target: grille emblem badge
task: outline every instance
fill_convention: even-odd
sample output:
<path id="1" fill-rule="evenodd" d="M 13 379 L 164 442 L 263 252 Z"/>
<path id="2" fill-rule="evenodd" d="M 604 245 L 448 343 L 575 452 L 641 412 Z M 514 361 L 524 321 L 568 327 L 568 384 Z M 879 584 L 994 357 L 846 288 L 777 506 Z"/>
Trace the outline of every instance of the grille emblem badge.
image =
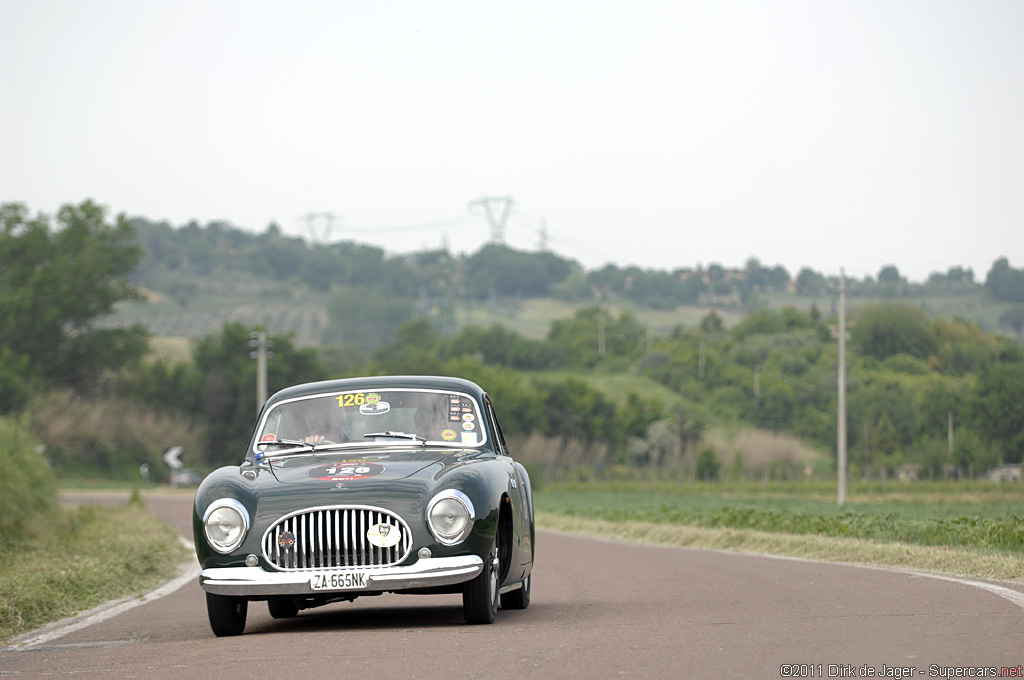
<path id="1" fill-rule="evenodd" d="M 389 548 L 398 544 L 401 539 L 401 532 L 399 527 L 384 523 L 379 523 L 370 527 L 366 535 L 371 544 L 381 548 Z"/>
<path id="2" fill-rule="evenodd" d="M 278 546 L 283 549 L 287 549 L 293 547 L 296 541 L 294 533 L 290 531 L 285 531 L 278 537 Z"/>

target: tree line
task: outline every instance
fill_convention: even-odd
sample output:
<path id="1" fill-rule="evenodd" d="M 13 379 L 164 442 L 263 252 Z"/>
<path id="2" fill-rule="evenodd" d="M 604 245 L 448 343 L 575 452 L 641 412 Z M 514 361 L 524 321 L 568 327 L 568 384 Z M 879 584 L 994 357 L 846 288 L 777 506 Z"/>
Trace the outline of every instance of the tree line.
<path id="1" fill-rule="evenodd" d="M 728 331 L 716 313 L 709 312 L 697 327 L 676 327 L 669 336 L 652 338 L 635 316 L 595 305 L 552 323 L 544 339 L 528 339 L 498 324 L 443 333 L 432 319 L 397 315 L 390 340 L 358 352 L 343 344 L 298 348 L 289 333 L 270 333 L 275 352 L 267 377 L 272 390 L 303 381 L 365 373 L 450 373 L 477 380 L 496 396 L 508 429 L 564 441 L 600 442 L 623 464 L 648 465 L 664 459 L 668 447 L 685 447 L 691 462 L 717 472 L 713 452 L 698 449 L 708 424 L 743 424 L 796 435 L 824 451 L 835 451 L 837 351 L 833 332 L 836 322 L 816 308 L 754 311 Z M 110 223 L 103 208 L 89 201 L 59 210 L 55 229 L 46 216 L 32 217 L 24 206 L 9 203 L 0 209 L 0 413 L 28 412 L 39 427 L 50 427 L 75 411 L 80 401 L 108 399 L 153 411 L 149 432 L 190 433 L 197 458 L 208 466 L 239 460 L 255 416 L 255 363 L 247 356 L 251 335 L 262 328 L 233 323 L 194 341 L 189 361 L 155 360 L 144 327 L 102 328 L 96 325 L 118 302 L 139 299 L 135 281 L 159 282 L 160 272 L 202 267 L 261 266 L 298 277 L 321 246 L 310 247 L 270 229 L 263 235 L 243 235 L 227 227 L 187 229 L 208 246 L 191 250 L 192 238 L 157 225 L 158 238 L 119 215 Z M 849 363 L 850 461 L 857 474 L 891 473 L 898 466 L 910 463 L 932 474 L 985 469 L 1002 462 L 1020 462 L 1024 452 L 1024 357 L 1019 343 L 959 319 L 932 318 L 906 301 L 860 306 L 852 319 Z M 112 406 L 94 432 L 76 438 L 73 451 L 50 450 L 58 461 L 68 462 L 90 450 L 95 465 L 126 470 L 144 459 L 158 463 L 161 443 L 146 442 L 144 433 L 126 427 L 120 440 L 111 439 L 109 418 L 126 417 L 129 408 Z M 388 300 L 390 280 L 404 276 L 410 259 L 372 256 L 373 248 L 351 244 L 351 266 L 334 263 L 335 275 L 351 282 L 374 279 L 379 301 Z M 424 286 L 450 285 L 438 271 L 489 263 L 493 286 L 504 285 L 500 262 L 525 256 L 494 244 L 456 264 L 444 253 L 421 257 L 437 276 L 417 279 Z M 627 374 L 669 389 L 671 400 L 653 397 L 641 386 L 616 392 L 599 389 L 602 376 Z M 564 276 L 557 261 L 541 258 L 533 275 L 555 289 L 584 274 L 570 262 Z M 622 275 L 626 270 L 606 266 L 587 283 L 610 290 L 629 291 L 646 279 Z M 786 272 L 750 261 L 746 273 L 762 288 L 781 284 Z M 725 284 L 727 272 L 709 269 L 702 285 Z M 348 309 L 347 318 L 372 323 L 366 310 Z M 950 270 L 953 284 L 969 283 L 970 275 Z M 163 264 L 140 272 L 139 262 L 148 257 Z M 282 242 L 289 243 L 295 257 L 281 260 Z"/>
<path id="2" fill-rule="evenodd" d="M 383 249 L 353 242 L 309 243 L 302 238 L 286 235 L 272 222 L 263 233 L 249 233 L 223 222 L 191 223 L 179 228 L 138 218 L 131 221 L 143 253 L 131 280 L 150 289 L 170 295 L 184 304 L 198 293 L 196 278 L 258 272 L 261 276 L 322 292 L 335 291 L 331 304 L 349 312 L 367 298 L 375 306 L 386 299 L 390 310 L 381 317 L 392 320 L 409 314 L 420 302 L 444 310 L 456 301 L 548 297 L 574 301 L 615 299 L 657 309 L 672 309 L 680 305 L 748 305 L 760 295 L 777 290 L 810 296 L 829 295 L 838 289 L 838 278 L 803 266 L 794 277 L 782 266 L 768 266 L 751 256 L 742 269 L 731 270 L 719 264 L 666 271 L 610 264 L 588 272 L 575 261 L 550 252 L 521 252 L 493 242 L 466 256 L 455 256 L 443 250 L 425 251 L 408 255 L 388 256 Z M 957 266 L 931 274 L 925 282 L 909 282 L 894 265 L 884 265 L 876 275 L 846 281 L 849 295 L 868 297 L 904 297 L 969 294 L 985 291 L 994 301 L 1024 303 L 1024 270 L 1012 269 L 1004 257 L 996 261 L 983 284 L 978 282 L 972 269 Z M 340 333 L 337 328 L 325 332 L 324 342 L 334 342 Z M 398 325 L 389 321 L 388 331 Z"/>

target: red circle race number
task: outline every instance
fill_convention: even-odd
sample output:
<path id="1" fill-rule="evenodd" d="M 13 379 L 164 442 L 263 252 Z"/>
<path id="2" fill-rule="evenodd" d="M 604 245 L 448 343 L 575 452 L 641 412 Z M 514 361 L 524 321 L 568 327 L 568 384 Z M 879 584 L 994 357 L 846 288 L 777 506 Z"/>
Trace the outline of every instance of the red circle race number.
<path id="1" fill-rule="evenodd" d="M 364 462 L 352 463 L 343 463 L 318 466 L 308 471 L 307 475 L 312 478 L 324 481 L 339 482 L 359 480 L 378 475 L 385 470 L 384 466 L 377 463 Z"/>

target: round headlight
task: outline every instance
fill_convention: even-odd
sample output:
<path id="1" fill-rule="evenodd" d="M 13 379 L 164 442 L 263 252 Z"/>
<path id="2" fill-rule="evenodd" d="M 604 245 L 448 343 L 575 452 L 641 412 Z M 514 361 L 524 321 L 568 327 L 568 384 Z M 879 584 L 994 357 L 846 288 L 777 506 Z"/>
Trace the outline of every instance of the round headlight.
<path id="1" fill-rule="evenodd" d="M 221 553 L 228 553 L 235 549 L 243 540 L 249 528 L 249 520 L 248 513 L 242 504 L 233 499 L 220 499 L 210 504 L 204 515 L 204 530 L 207 541 L 213 549 Z"/>
<path id="2" fill-rule="evenodd" d="M 427 516 L 428 524 L 432 533 L 439 542 L 445 545 L 454 545 L 465 539 L 472 527 L 474 516 L 474 509 L 472 503 L 466 495 L 456 490 L 446 490 L 435 496 L 428 505 Z"/>

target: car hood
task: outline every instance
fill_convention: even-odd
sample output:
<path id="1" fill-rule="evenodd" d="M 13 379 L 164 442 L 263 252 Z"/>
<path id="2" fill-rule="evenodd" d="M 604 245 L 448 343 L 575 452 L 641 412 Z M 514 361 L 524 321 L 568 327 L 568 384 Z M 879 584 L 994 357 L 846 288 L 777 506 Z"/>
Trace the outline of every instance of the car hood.
<path id="1" fill-rule="evenodd" d="M 306 485 L 319 482 L 340 483 L 352 483 L 365 481 L 380 482 L 391 482 L 416 475 L 431 467 L 443 466 L 447 460 L 458 454 L 454 450 L 417 450 L 415 451 L 359 452 L 303 454 L 273 459 L 263 467 L 265 482 L 288 485 L 297 484 Z"/>
<path id="2" fill-rule="evenodd" d="M 442 486 L 452 471 L 466 466 L 479 456 L 481 452 L 456 449 L 390 448 L 386 451 L 371 450 L 298 454 L 277 458 L 255 465 L 244 465 L 237 469 L 245 479 L 260 508 L 259 514 L 275 514 L 307 507 L 340 504 L 361 504 L 378 506 L 392 504 L 418 510 L 435 490 Z"/>

